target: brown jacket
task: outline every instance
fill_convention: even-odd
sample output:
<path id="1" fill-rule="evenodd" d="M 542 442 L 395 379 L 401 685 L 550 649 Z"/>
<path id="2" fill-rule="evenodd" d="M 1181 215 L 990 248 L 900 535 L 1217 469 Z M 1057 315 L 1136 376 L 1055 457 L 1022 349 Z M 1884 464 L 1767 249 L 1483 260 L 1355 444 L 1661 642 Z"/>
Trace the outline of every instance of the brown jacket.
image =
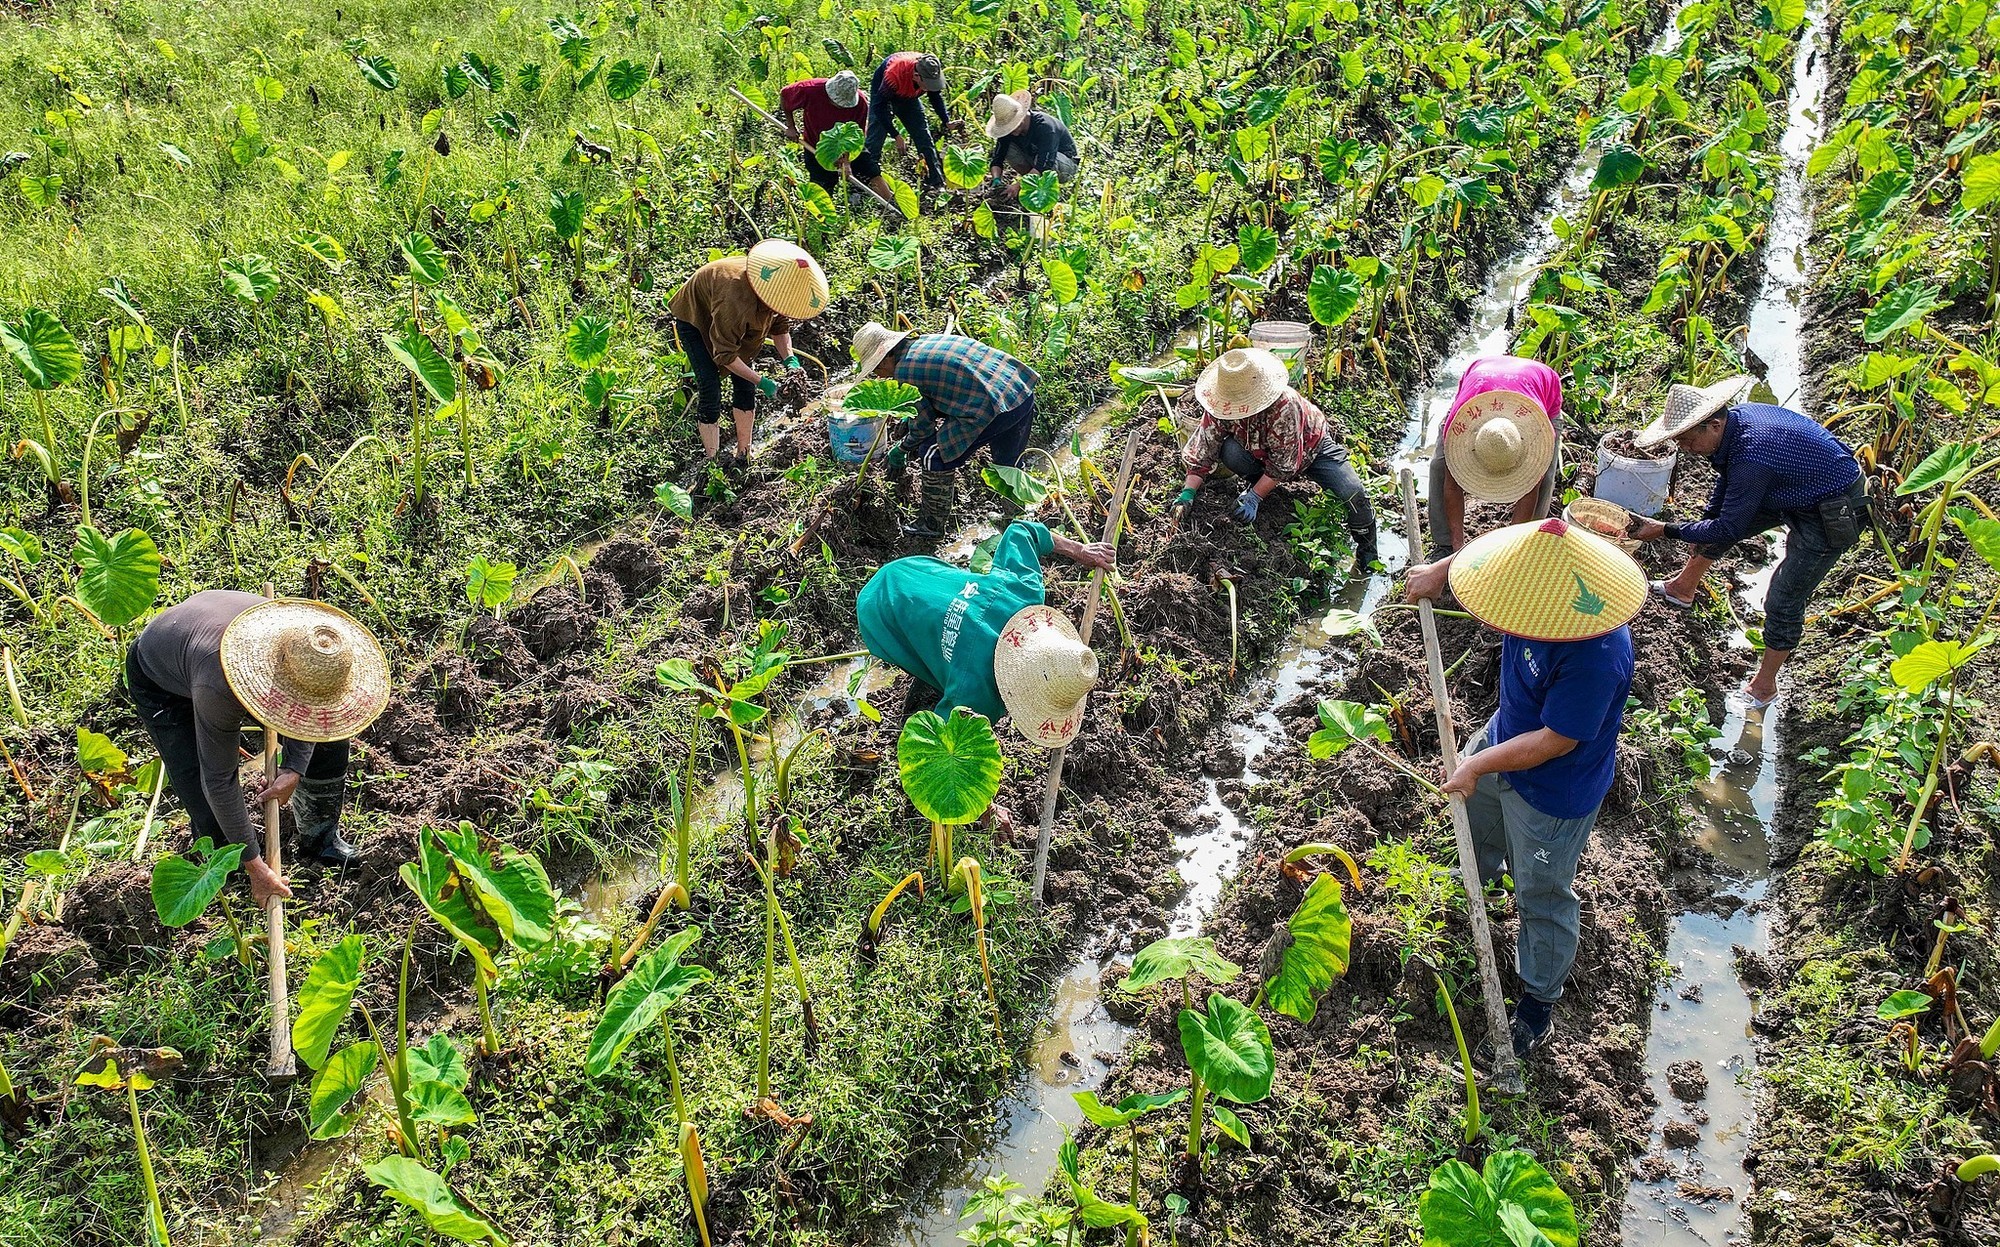
<path id="1" fill-rule="evenodd" d="M 670 309 L 675 318 L 699 330 L 711 357 L 719 368 L 726 368 L 734 359 L 752 363 L 767 337 L 789 330 L 789 321 L 764 304 L 754 292 L 747 277 L 747 256 L 734 256 L 713 261 L 699 268 L 670 300 Z"/>

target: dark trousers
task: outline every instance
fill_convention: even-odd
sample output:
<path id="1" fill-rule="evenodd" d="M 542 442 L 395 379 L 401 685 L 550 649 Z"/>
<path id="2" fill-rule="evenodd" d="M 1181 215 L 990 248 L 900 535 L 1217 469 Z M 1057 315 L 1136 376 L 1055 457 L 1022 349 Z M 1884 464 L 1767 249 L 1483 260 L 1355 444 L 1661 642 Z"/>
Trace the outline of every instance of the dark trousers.
<path id="1" fill-rule="evenodd" d="M 836 199 L 837 204 L 844 178 L 838 168 L 830 170 L 821 165 L 812 148 L 808 147 L 804 151 L 802 162 L 811 181 Z"/>
<path id="2" fill-rule="evenodd" d="M 1360 551 L 1372 556 L 1376 548 L 1377 521 L 1364 483 L 1353 466 L 1345 447 L 1329 440 L 1323 442 L 1302 474 L 1338 499 L 1345 509 L 1347 529 Z M 1251 486 L 1264 475 L 1262 464 L 1234 438 L 1226 438 L 1220 453 L 1220 463 Z"/>
<path id="3" fill-rule="evenodd" d="M 890 137 L 893 123 L 899 121 L 926 165 L 922 184 L 927 190 L 944 184 L 943 169 L 923 109 L 923 96 L 908 98 L 898 96 L 886 85 L 885 76 L 887 64 L 885 59 L 876 69 L 871 83 L 864 152 L 854 162 L 857 173 L 869 178 L 879 172 L 881 155 Z"/>
<path id="4" fill-rule="evenodd" d="M 697 393 L 697 416 L 699 424 L 712 425 L 719 423 L 722 410 L 722 372 L 712 357 L 700 330 L 686 322 L 676 320 L 676 327 L 680 342 L 696 381 Z M 756 400 L 756 384 L 731 372 L 733 410 L 754 411 Z"/>
<path id="5" fill-rule="evenodd" d="M 126 676 L 128 694 L 165 768 L 168 784 L 189 815 L 194 841 L 206 838 L 219 847 L 230 843 L 208 801 L 203 783 L 192 701 L 164 690 L 146 676 L 137 659 L 136 645 L 127 651 Z M 348 740 L 315 744 L 303 780 L 339 778 L 346 774 L 350 755 Z"/>
<path id="6" fill-rule="evenodd" d="M 995 417 L 962 454 L 947 461 L 941 456 L 935 443 L 923 447 L 913 456 L 921 470 L 933 472 L 951 471 L 966 463 L 982 447 L 988 448 L 993 462 L 998 466 L 1015 467 L 1028 446 L 1033 432 L 1035 403 L 1032 396 L 1015 408 Z"/>
<path id="7" fill-rule="evenodd" d="M 1782 525 L 1786 530 L 1785 552 L 1770 581 L 1765 600 L 1764 645 L 1769 649 L 1787 652 L 1796 649 L 1801 641 L 1809 598 L 1870 521 L 1865 479 L 1857 479 L 1845 492 L 1821 504 L 1848 511 L 1851 536 L 1830 534 L 1825 517 L 1818 507 L 1780 512 L 1758 512 L 1746 537 L 1760 534 Z M 1733 548 L 1734 543 L 1697 546 L 1694 552 L 1705 558 L 1720 559 Z"/>

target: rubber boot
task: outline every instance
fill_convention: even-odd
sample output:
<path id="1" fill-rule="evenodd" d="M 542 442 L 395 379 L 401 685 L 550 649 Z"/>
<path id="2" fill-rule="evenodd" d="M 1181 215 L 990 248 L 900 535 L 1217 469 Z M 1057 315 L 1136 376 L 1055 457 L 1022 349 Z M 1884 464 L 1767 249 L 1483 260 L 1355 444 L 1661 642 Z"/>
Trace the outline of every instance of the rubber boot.
<path id="1" fill-rule="evenodd" d="M 1378 559 L 1377 536 L 1377 523 L 1371 501 L 1364 495 L 1348 502 L 1346 510 L 1347 527 L 1355 547 L 1355 564 L 1357 569 L 1365 570 Z"/>
<path id="2" fill-rule="evenodd" d="M 955 499 L 955 476 L 952 471 L 934 472 L 926 471 L 921 474 L 921 489 L 916 520 L 905 526 L 905 534 L 911 537 L 929 540 L 939 540 L 948 535 L 952 528 Z"/>
<path id="3" fill-rule="evenodd" d="M 346 779 L 344 775 L 301 779 L 291 803 L 298 830 L 298 853 L 323 865 L 339 868 L 348 866 L 358 859 L 358 852 L 340 834 L 339 823 L 344 804 Z"/>

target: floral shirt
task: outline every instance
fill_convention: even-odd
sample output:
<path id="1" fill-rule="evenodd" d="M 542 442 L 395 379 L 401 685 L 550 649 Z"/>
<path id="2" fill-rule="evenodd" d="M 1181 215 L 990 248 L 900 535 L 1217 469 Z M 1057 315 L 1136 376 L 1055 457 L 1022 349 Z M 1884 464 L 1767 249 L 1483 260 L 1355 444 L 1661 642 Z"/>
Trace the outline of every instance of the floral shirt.
<path id="1" fill-rule="evenodd" d="M 1262 464 L 1266 476 L 1281 482 L 1300 478 L 1330 433 L 1326 416 L 1316 405 L 1289 387 L 1275 403 L 1264 411 L 1239 421 L 1220 421 L 1205 412 L 1184 450 L 1184 460 L 1190 474 L 1205 478 L 1216 469 L 1224 441 L 1233 439 Z"/>

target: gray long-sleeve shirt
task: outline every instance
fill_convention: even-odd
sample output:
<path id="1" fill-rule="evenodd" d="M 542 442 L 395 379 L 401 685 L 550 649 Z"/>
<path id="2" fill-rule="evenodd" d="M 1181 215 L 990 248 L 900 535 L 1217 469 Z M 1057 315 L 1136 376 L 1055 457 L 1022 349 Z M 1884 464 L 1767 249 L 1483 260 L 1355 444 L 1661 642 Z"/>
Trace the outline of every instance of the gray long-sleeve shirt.
<path id="1" fill-rule="evenodd" d="M 224 631 L 237 616 L 265 599 L 256 594 L 227 590 L 201 591 L 150 620 L 136 642 L 139 664 L 146 677 L 166 693 L 191 700 L 204 797 L 228 841 L 245 845 L 245 860 L 260 856 L 240 780 L 239 737 L 244 728 L 258 726 L 236 697 L 226 678 L 219 651 Z M 283 768 L 304 775 L 315 746 L 281 737 Z M 193 794 L 180 794 L 184 802 Z"/>

